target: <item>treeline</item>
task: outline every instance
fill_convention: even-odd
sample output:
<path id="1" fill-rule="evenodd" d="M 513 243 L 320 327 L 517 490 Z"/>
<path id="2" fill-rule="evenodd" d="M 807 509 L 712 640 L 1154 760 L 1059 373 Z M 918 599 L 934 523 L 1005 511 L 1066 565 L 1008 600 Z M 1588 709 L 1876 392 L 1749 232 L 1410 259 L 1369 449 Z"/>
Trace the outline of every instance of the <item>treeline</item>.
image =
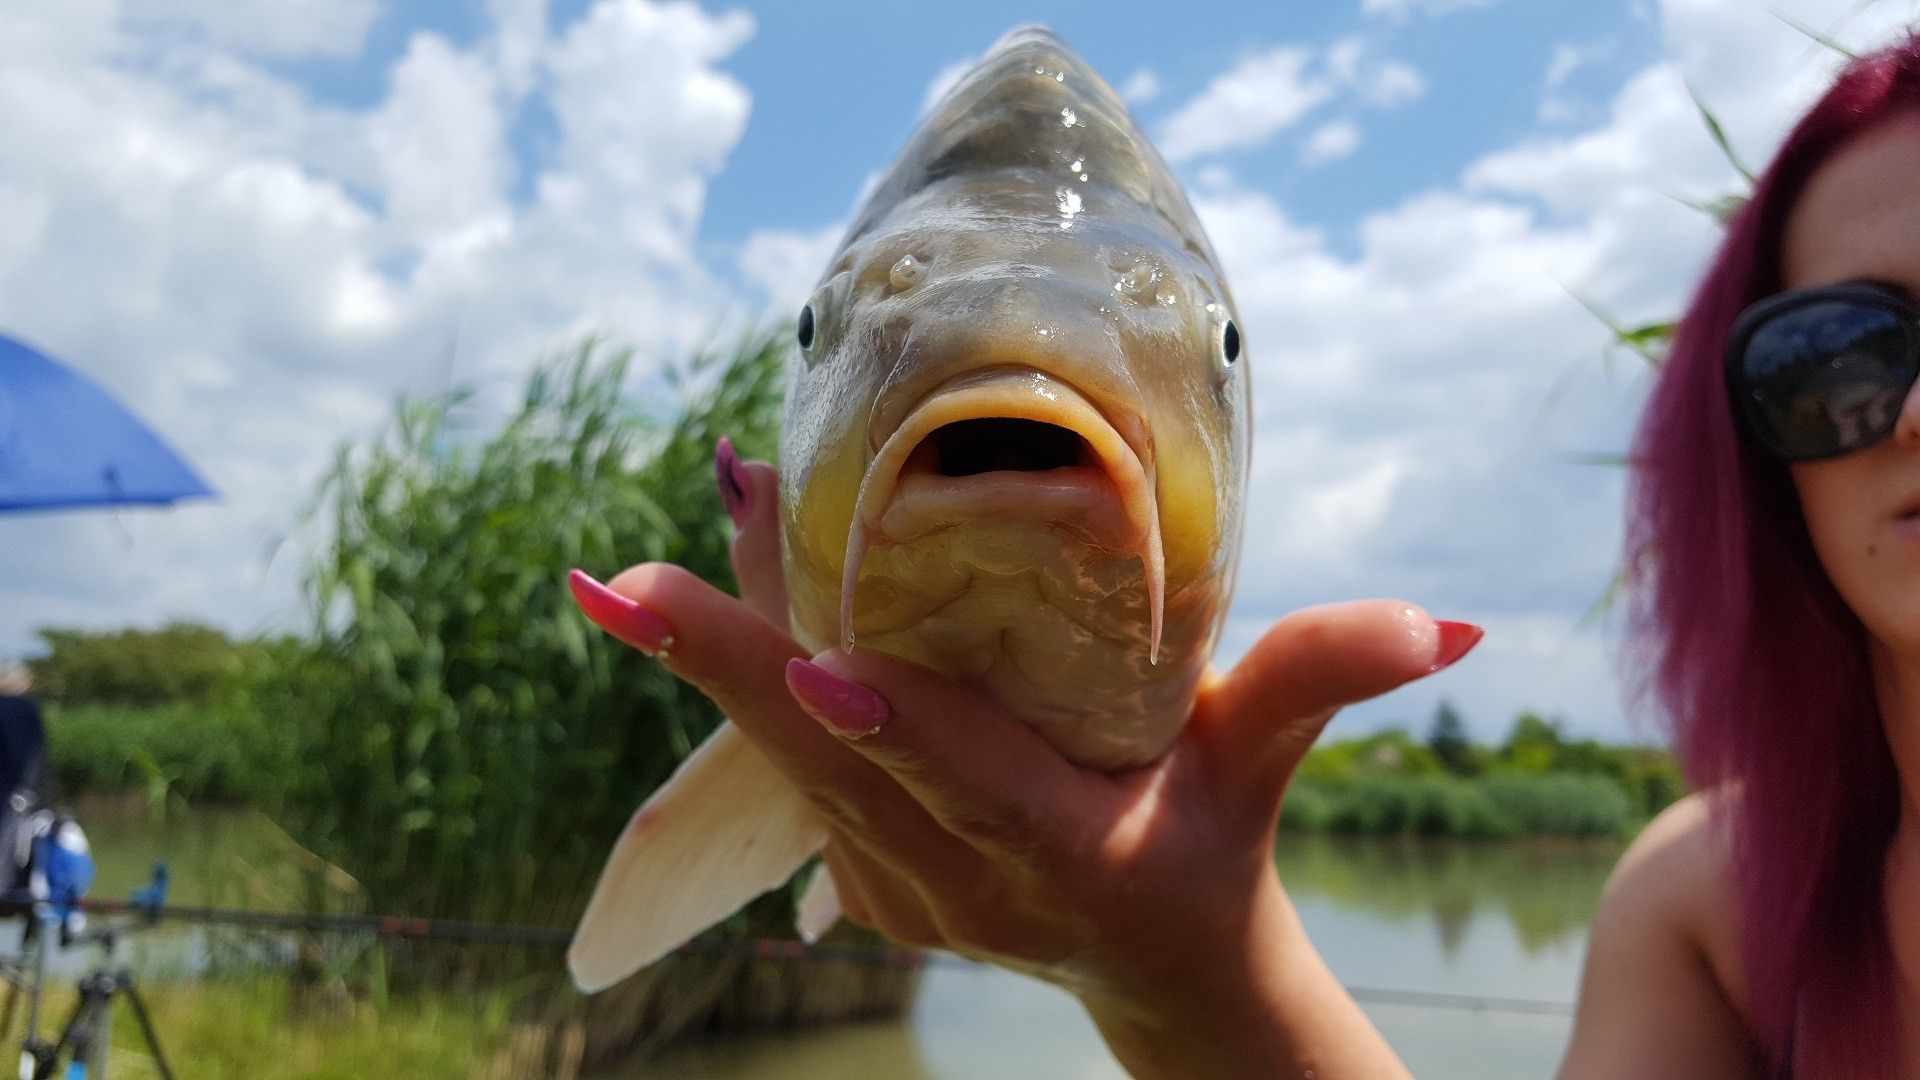
<path id="1" fill-rule="evenodd" d="M 43 630 L 45 654 L 29 664 L 51 721 L 50 763 L 58 791 L 67 795 L 142 792 L 157 804 L 169 797 L 271 808 L 295 772 L 300 740 L 289 717 L 271 718 L 235 699 L 295 641 L 233 640 L 216 628 L 177 622 L 154 630 Z M 1292 831 L 1341 835 L 1496 839 L 1526 836 L 1627 836 L 1679 796 L 1685 787 L 1673 755 L 1659 747 L 1613 745 L 1567 737 L 1561 722 L 1531 712 L 1518 716 L 1501 744 L 1473 743 L 1458 709 L 1443 701 L 1423 739 L 1400 729 L 1322 743 L 1308 754 L 1288 792 L 1281 827 Z"/>
<path id="2" fill-rule="evenodd" d="M 272 722 L 242 701 L 250 675 L 296 644 L 289 640 L 234 639 L 221 630 L 191 622 L 173 622 L 154 629 L 132 628 L 103 632 L 51 627 L 37 631 L 46 651 L 27 664 L 48 719 L 48 758 L 54 797 L 141 792 L 157 805 L 170 798 L 265 807 L 286 787 L 297 750 L 291 725 Z"/>
<path id="3" fill-rule="evenodd" d="M 1457 708 L 1442 701 L 1423 740 L 1401 729 L 1323 743 L 1308 754 L 1289 789 L 1281 818 L 1284 830 L 1361 836 L 1419 836 L 1467 839 L 1504 839 L 1528 836 L 1579 837 L 1627 837 L 1684 792 L 1684 780 L 1671 753 L 1659 747 L 1613 745 L 1565 736 L 1563 722 L 1530 712 L 1517 716 L 1505 741 L 1494 747 L 1474 743 Z"/>

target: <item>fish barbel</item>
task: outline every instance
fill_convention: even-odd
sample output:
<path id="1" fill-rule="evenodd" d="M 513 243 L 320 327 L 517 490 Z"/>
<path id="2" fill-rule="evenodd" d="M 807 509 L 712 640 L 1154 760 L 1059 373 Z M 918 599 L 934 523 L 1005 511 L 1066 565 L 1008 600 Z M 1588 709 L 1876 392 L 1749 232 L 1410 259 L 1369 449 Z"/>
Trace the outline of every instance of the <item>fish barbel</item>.
<path id="1" fill-rule="evenodd" d="M 1223 621 L 1237 562 L 1249 451 L 1249 377 L 1233 303 L 1210 244 L 1179 184 L 1109 86 L 1049 30 L 1028 26 L 1008 33 L 937 103 L 864 203 L 803 311 L 781 440 L 781 512 L 791 633 L 811 651 L 856 644 L 914 661 L 979 688 L 1080 765 L 1115 772 L 1152 762 L 1181 731 Z M 591 991 L 626 976 L 785 880 L 825 843 L 827 829 L 803 797 L 731 724 L 724 724 L 641 809 L 618 841 L 568 953 L 576 983 Z M 829 878 L 821 872 L 801 904 L 801 932 L 813 937 L 838 916 Z"/>

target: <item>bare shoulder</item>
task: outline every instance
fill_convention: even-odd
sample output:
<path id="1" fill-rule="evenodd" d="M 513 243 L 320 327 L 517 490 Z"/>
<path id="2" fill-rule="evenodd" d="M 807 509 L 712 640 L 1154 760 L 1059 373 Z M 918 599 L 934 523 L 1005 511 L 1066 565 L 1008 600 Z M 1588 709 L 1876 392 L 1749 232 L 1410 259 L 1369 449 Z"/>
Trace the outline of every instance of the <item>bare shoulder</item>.
<path id="1" fill-rule="evenodd" d="M 1713 815 L 1713 795 L 1694 794 L 1677 803 L 1651 821 L 1618 862 L 1603 895 L 1590 937 L 1573 1037 L 1561 1076 L 1565 1080 L 1624 1075 L 1651 1077 L 1759 1076 L 1739 975 L 1736 908 L 1729 874 L 1730 849 Z"/>

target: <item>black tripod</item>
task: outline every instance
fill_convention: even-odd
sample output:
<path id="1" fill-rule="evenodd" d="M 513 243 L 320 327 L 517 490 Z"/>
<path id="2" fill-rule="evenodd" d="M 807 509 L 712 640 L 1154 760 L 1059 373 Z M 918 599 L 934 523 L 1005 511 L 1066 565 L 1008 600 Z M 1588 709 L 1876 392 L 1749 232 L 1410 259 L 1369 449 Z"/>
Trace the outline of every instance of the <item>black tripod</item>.
<path id="1" fill-rule="evenodd" d="M 158 1040 L 152 1020 L 127 964 L 117 962 L 117 932 L 110 929 L 83 935 L 102 946 L 102 963 L 77 982 L 78 998 L 57 1040 L 48 1045 L 38 1038 L 38 1032 L 31 1029 L 22 1052 L 34 1056 L 33 1080 L 52 1080 L 64 1056 L 70 1065 L 62 1080 L 104 1080 L 111 1041 L 112 1006 L 115 996 L 123 994 L 139 1026 L 146 1048 L 162 1080 L 175 1080 Z"/>
<path id="2" fill-rule="evenodd" d="M 108 928 L 69 936 L 57 922 L 36 911 L 28 917 L 22 951 L 33 959 L 10 979 L 5 1005 L 0 1008 L 0 1033 L 8 1031 L 23 987 L 27 998 L 26 1033 L 22 1045 L 19 1075 L 25 1080 L 105 1080 L 111 1041 L 112 1010 L 116 996 L 123 995 L 138 1024 L 145 1046 L 162 1080 L 173 1080 L 174 1075 L 159 1044 L 152 1020 L 127 964 L 119 961 L 118 947 L 119 930 Z M 51 1041 L 41 1038 L 39 1027 L 42 994 L 53 938 L 57 932 L 66 944 L 90 943 L 101 947 L 100 963 L 77 981 L 78 997 L 58 1037 Z M 63 1061 L 68 1065 L 64 1074 L 59 1072 Z"/>

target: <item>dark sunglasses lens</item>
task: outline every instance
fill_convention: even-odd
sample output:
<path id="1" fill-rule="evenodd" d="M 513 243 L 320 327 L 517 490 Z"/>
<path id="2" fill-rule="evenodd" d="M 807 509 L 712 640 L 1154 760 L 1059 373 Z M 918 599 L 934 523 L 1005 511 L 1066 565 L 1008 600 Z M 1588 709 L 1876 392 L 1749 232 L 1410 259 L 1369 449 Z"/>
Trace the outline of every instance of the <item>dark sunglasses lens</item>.
<path id="1" fill-rule="evenodd" d="M 1831 299 L 1794 308 L 1766 321 L 1752 333 L 1740 358 L 1743 404 L 1765 443 L 1790 460 L 1831 457 L 1867 446 L 1889 435 L 1916 374 L 1915 344 L 1909 323 L 1893 311 L 1867 303 Z"/>

